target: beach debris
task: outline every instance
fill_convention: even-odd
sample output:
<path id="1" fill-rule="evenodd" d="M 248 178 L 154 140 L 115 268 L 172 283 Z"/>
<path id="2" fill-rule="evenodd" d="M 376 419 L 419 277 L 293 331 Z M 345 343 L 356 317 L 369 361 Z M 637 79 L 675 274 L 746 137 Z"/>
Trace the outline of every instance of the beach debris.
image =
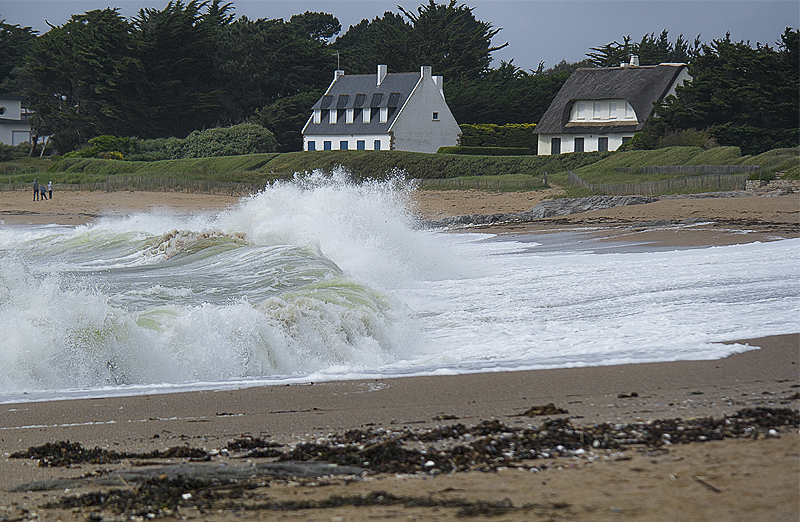
<path id="1" fill-rule="evenodd" d="M 617 395 L 617 398 L 623 399 L 624 398 L 635 398 L 639 396 L 637 392 L 632 392 L 630 393 L 621 393 Z"/>
<path id="2" fill-rule="evenodd" d="M 570 413 L 565 409 L 558 407 L 553 403 L 549 403 L 545 405 L 533 406 L 521 414 L 515 416 L 546 416 L 564 414 Z"/>
<path id="3" fill-rule="evenodd" d="M 536 471 L 562 466 L 558 458 L 594 459 L 601 455 L 617 460 L 631 459 L 620 451 L 632 446 L 651 455 L 663 453 L 671 445 L 735 438 L 757 439 L 778 436 L 782 429 L 800 427 L 800 409 L 756 407 L 743 409 L 720 418 L 668 419 L 629 423 L 607 423 L 577 426 L 565 418 L 547 419 L 539 427 L 511 427 L 495 419 L 472 425 L 457 424 L 425 428 L 404 427 L 356 429 L 286 446 L 259 437 L 244 437 L 227 443 L 228 453 L 185 447 L 147 453 L 118 453 L 96 448 L 88 450 L 77 443 L 63 442 L 48 444 L 13 454 L 10 458 L 36 458 L 45 465 L 68 465 L 81 462 L 97 463 L 132 458 L 134 467 L 127 469 L 93 471 L 79 478 L 60 479 L 17 486 L 14 491 L 68 490 L 81 486 L 117 488 L 96 490 L 80 495 L 65 496 L 44 507 L 66 509 L 108 509 L 129 517 L 162 518 L 173 516 L 177 510 L 192 507 L 202 512 L 220 509 L 273 510 L 324 509 L 341 506 L 399 505 L 458 509 L 457 516 L 482 516 L 515 512 L 541 512 L 551 518 L 567 505 L 534 504 L 515 506 L 511 502 L 398 496 L 383 492 L 345 497 L 333 495 L 318 500 L 277 501 L 254 491 L 278 480 L 311 485 L 329 483 L 335 475 L 339 481 L 360 481 L 365 473 L 415 474 L 431 475 L 467 471 L 492 472 L 507 468 Z M 173 464 L 145 465 L 147 458 L 187 459 Z M 700 477 L 693 477 L 700 484 L 714 492 L 716 488 Z M 248 464 L 232 464 L 238 455 L 247 455 Z M 212 462 L 191 462 L 201 455 Z M 261 454 L 270 461 L 253 462 Z"/>

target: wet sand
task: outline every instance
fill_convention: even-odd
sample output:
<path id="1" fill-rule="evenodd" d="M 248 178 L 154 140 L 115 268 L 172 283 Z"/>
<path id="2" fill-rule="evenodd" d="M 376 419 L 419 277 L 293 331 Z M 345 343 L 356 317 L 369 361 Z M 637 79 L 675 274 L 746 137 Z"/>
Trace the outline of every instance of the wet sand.
<path id="1" fill-rule="evenodd" d="M 182 446 L 215 450 L 242 436 L 259 437 L 283 443 L 320 439 L 354 429 L 422 430 L 459 423 L 471 426 L 493 419 L 511 427 L 541 426 L 547 419 L 566 418 L 574 426 L 730 415 L 744 408 L 798 408 L 800 384 L 800 334 L 740 341 L 756 348 L 721 360 L 326 383 L 131 397 L 0 404 L 0 520 L 73 520 L 123 519 L 109 508 L 42 508 L 45 503 L 76 493 L 110 489 L 93 484 L 34 492 L 13 492 L 9 489 L 36 481 L 92 475 L 113 475 L 115 470 L 137 467 L 135 461 L 56 468 L 37 467 L 34 460 L 7 458 L 11 453 L 49 442 L 69 440 L 85 446 L 139 452 Z M 796 424 L 751 438 L 674 445 L 658 448 L 634 447 L 575 456 L 534 460 L 488 473 L 477 471 L 435 475 L 371 473 L 357 479 L 274 480 L 244 493 L 242 502 L 314 500 L 322 504 L 291 504 L 298 509 L 242 509 L 242 503 L 202 510 L 193 504 L 170 516 L 194 520 L 462 520 L 456 501 L 468 502 L 478 520 L 496 513 L 494 520 L 797 520 L 800 515 L 800 436 Z M 614 236 L 607 231 L 618 228 L 625 234 L 637 234 L 638 222 L 693 217 L 716 218 L 727 225 L 697 236 L 677 229 L 646 230 L 656 241 L 704 245 L 795 237 L 800 205 L 798 195 L 665 201 L 578 215 L 515 228 L 491 227 L 490 232 L 524 234 L 597 227 L 596 233 Z M 0 217 L 4 224 L 71 224 L 140 209 L 169 206 L 180 211 L 222 209 L 238 199 L 184 194 L 113 193 L 57 194 L 53 201 L 28 202 L 29 193 L 0 193 Z M 536 193 L 485 195 L 471 191 L 438 193 L 418 193 L 418 211 L 425 216 L 524 211 L 535 205 Z M 367 496 L 378 491 L 407 503 L 331 506 L 330 499 Z M 215 456 L 208 465 L 254 465 L 269 459 Z M 552 403 L 568 413 L 531 417 L 523 415 L 529 408 Z M 173 458 L 160 461 L 178 463 L 189 459 Z"/>

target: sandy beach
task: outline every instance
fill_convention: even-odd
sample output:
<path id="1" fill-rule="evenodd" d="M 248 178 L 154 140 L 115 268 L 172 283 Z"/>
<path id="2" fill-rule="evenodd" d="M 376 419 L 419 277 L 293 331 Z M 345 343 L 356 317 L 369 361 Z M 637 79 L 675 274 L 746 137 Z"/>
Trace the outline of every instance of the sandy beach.
<path id="1" fill-rule="evenodd" d="M 0 404 L 0 520 L 143 520 L 152 517 L 194 520 L 454 520 L 469 517 L 479 520 L 701 520 L 796 521 L 800 516 L 800 437 L 797 422 L 770 424 L 785 413 L 796 420 L 800 397 L 800 334 L 737 341 L 754 349 L 719 360 L 324 383 L 126 397 Z M 520 224 L 485 227 L 478 230 L 499 234 L 540 234 L 567 229 L 580 230 L 602 240 L 620 240 L 679 246 L 718 245 L 799 237 L 800 194 L 666 200 Z M 35 203 L 27 192 L 0 192 L 0 226 L 36 224 L 78 225 L 139 210 L 169 208 L 179 212 L 215 211 L 236 203 L 237 198 L 176 193 L 54 193 L 54 199 Z M 323 441 L 348 435 L 355 440 L 368 434 L 379 438 L 353 446 L 374 460 L 403 436 L 403 448 L 431 458 L 427 471 L 408 473 L 399 461 L 393 471 L 376 469 L 375 462 L 359 459 L 359 470 L 331 476 L 266 475 L 259 467 L 278 458 L 245 451 L 231 441 L 270 441 L 279 452 L 288 452 L 302 441 Z M 551 193 L 487 193 L 475 191 L 422 191 L 415 195 L 415 209 L 422 218 L 528 211 Z M 179 505 L 163 499 L 124 509 L 87 500 L 122 490 L 141 497 L 152 482 L 168 483 L 175 465 L 189 475 L 201 468 L 222 476 L 221 469 L 241 471 L 235 483 L 201 482 L 177 495 Z M 140 454 L 111 461 L 75 462 L 70 466 L 40 467 L 37 459 L 10 457 L 31 447 L 68 440 L 85 447 Z M 457 473 L 438 470 L 439 457 L 454 458 L 453 446 L 475 444 L 484 438 L 500 448 L 497 464 L 476 463 Z M 543 426 L 554 419 L 563 442 L 522 459 L 506 441 Z M 620 443 L 658 420 L 681 419 L 678 427 L 658 443 Z M 711 419 L 728 419 L 719 434 L 755 411 L 761 420 L 748 421 L 746 435 L 714 438 Z M 472 430 L 455 438 L 426 442 L 427 431 L 460 425 Z M 633 429 L 628 435 L 580 445 L 598 434 L 590 428 L 607 422 L 607 430 Z M 653 228 L 642 223 L 701 217 L 701 226 Z M 155 459 L 141 454 L 177 447 L 198 450 L 191 456 L 164 453 Z M 130 471 L 154 469 L 150 483 Z M 688 444 L 678 443 L 678 433 L 693 433 Z M 83 501 L 64 501 L 81 494 Z"/>

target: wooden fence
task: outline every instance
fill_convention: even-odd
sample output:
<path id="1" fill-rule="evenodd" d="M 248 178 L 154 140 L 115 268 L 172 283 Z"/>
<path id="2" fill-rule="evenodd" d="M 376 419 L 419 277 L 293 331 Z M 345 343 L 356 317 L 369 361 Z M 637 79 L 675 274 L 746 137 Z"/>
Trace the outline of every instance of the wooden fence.
<path id="1" fill-rule="evenodd" d="M 259 192 L 265 188 L 266 183 L 246 183 L 185 179 L 177 179 L 154 177 L 143 177 L 121 176 L 108 176 L 105 182 L 70 184 L 54 184 L 54 191 L 105 191 L 109 192 L 118 191 L 179 192 L 234 196 L 244 196 Z M 32 190 L 32 183 L 0 183 L 0 191 L 7 190 Z"/>
<path id="2" fill-rule="evenodd" d="M 569 182 L 574 185 L 580 186 L 602 194 L 613 195 L 654 195 L 678 192 L 698 191 L 723 191 L 744 190 L 749 174 L 710 174 L 657 181 L 637 183 L 603 184 L 590 184 L 573 172 L 569 170 Z"/>
<path id="3" fill-rule="evenodd" d="M 437 189 L 473 189 L 496 190 L 536 190 L 544 188 L 542 180 L 538 178 L 534 178 L 529 180 L 515 180 L 493 179 L 495 176 L 486 176 L 469 179 L 413 179 L 416 186 L 420 188 Z"/>
<path id="4" fill-rule="evenodd" d="M 678 166 L 649 166 L 634 168 L 636 167 L 618 167 L 614 169 L 619 172 L 635 172 L 643 174 L 653 174 L 657 173 L 672 174 L 722 174 L 745 173 L 750 174 L 761 171 L 761 167 L 757 165 L 682 165 Z"/>

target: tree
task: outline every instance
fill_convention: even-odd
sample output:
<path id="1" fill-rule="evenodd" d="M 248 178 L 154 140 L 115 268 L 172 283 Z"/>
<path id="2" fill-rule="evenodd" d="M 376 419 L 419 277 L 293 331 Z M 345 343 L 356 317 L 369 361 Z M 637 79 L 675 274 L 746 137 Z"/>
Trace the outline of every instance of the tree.
<path id="1" fill-rule="evenodd" d="M 0 85 L 6 84 L 6 86 L 0 87 L 1 90 L 8 92 L 7 81 L 11 80 L 13 70 L 24 65 L 24 58 L 36 37 L 36 32 L 29 27 L 23 27 L 7 24 L 4 19 L 0 19 Z"/>
<path id="2" fill-rule="evenodd" d="M 130 24 L 121 17 L 115 9 L 104 9 L 73 16 L 64 26 L 55 27 L 34 41 L 28 54 L 24 71 L 29 87 L 25 95 L 38 120 L 37 126 L 55 133 L 53 139 L 56 149 L 66 151 L 94 136 L 105 134 L 125 135 L 131 131 L 130 123 L 136 120 L 136 99 L 135 86 L 141 74 L 141 64 L 136 58 L 135 47 Z"/>
<path id="3" fill-rule="evenodd" d="M 412 27 L 399 15 L 386 11 L 382 17 L 377 17 L 371 21 L 364 19 L 358 24 L 349 28 L 347 32 L 337 38 L 332 46 L 339 54 L 341 67 L 351 74 L 366 74 L 375 73 L 377 64 L 386 64 L 391 72 L 407 72 L 418 68 L 421 64 L 411 62 L 417 58 L 411 55 L 410 46 Z"/>
<path id="4" fill-rule="evenodd" d="M 429 0 L 429 3 L 419 7 L 416 15 L 398 6 L 399 10 L 410 20 L 413 26 L 411 55 L 419 60 L 419 65 L 431 65 L 434 71 L 450 79 L 477 78 L 489 72 L 492 57 L 491 53 L 506 47 L 508 43 L 493 48 L 491 41 L 500 29 L 492 29 L 492 23 L 477 20 L 472 12 L 472 8 L 456 4 L 456 0 L 451 0 L 449 4 L 436 4 L 434 0 Z"/>
<path id="5" fill-rule="evenodd" d="M 546 71 L 539 71 L 527 73 L 509 62 L 502 62 L 499 68 L 491 70 L 481 78 L 445 81 L 445 87 L 448 103 L 458 123 L 494 123 L 498 124 L 517 123 L 537 123 L 540 119 L 564 83 L 578 64 L 559 64 L 559 67 Z"/>
<path id="6" fill-rule="evenodd" d="M 330 55 L 325 42 L 305 36 L 305 30 L 300 31 L 290 23 L 284 23 L 281 19 L 271 20 L 260 19 L 253 21 L 243 17 L 226 27 L 219 41 L 215 55 L 218 84 L 223 89 L 222 104 L 228 122 L 240 122 L 252 116 L 256 110 L 279 100 L 292 97 L 303 92 L 318 91 L 329 83 L 331 78 Z"/>
<path id="7" fill-rule="evenodd" d="M 592 64 L 598 67 L 612 67 L 627 64 L 631 55 L 639 56 L 639 65 L 655 65 L 666 62 L 681 63 L 688 63 L 700 48 L 700 39 L 699 34 L 691 45 L 684 39 L 683 34 L 679 35 L 674 44 L 668 41 L 668 32 L 665 28 L 657 38 L 654 33 L 645 34 L 639 43 L 633 42 L 630 36 L 624 36 L 622 43 L 615 41 L 600 47 L 594 47 L 590 48 L 592 52 L 586 54 Z"/>
<path id="8" fill-rule="evenodd" d="M 140 98 L 141 107 L 138 134 L 143 137 L 175 136 L 183 137 L 193 130 L 214 125 L 222 114 L 221 97 L 222 93 L 213 70 L 215 51 L 219 35 L 232 19 L 228 14 L 230 4 L 221 5 L 216 1 L 211 4 L 211 8 L 204 14 L 200 10 L 208 4 L 194 0 L 185 4 L 178 0 L 169 2 L 163 10 L 148 8 L 141 9 L 133 22 L 139 47 L 140 60 L 143 65 L 145 83 L 141 85 Z"/>
<path id="9" fill-rule="evenodd" d="M 677 89 L 676 96 L 667 98 L 657 109 L 659 115 L 657 132 L 662 134 L 687 129 L 706 129 L 719 144 L 740 146 L 744 154 L 756 154 L 773 148 L 797 146 L 800 126 L 800 115 L 798 57 L 800 53 L 800 39 L 797 31 L 787 28 L 778 44 L 777 50 L 761 43 L 752 48 L 749 43 L 731 41 L 729 34 L 724 38 L 703 46 L 690 65 L 691 82 Z"/>
<path id="10" fill-rule="evenodd" d="M 303 141 L 302 130 L 310 114 L 310 109 L 321 96 L 323 91 L 303 92 L 291 97 L 283 98 L 257 111 L 257 115 L 250 120 L 265 127 L 273 133 L 277 141 L 277 152 L 284 152 L 298 151 L 303 150 Z"/>
<path id="11" fill-rule="evenodd" d="M 333 37 L 341 31 L 341 25 L 338 20 L 332 15 L 327 13 L 306 11 L 305 13 L 291 16 L 289 23 L 296 31 L 299 36 L 308 40 L 323 41 Z"/>

